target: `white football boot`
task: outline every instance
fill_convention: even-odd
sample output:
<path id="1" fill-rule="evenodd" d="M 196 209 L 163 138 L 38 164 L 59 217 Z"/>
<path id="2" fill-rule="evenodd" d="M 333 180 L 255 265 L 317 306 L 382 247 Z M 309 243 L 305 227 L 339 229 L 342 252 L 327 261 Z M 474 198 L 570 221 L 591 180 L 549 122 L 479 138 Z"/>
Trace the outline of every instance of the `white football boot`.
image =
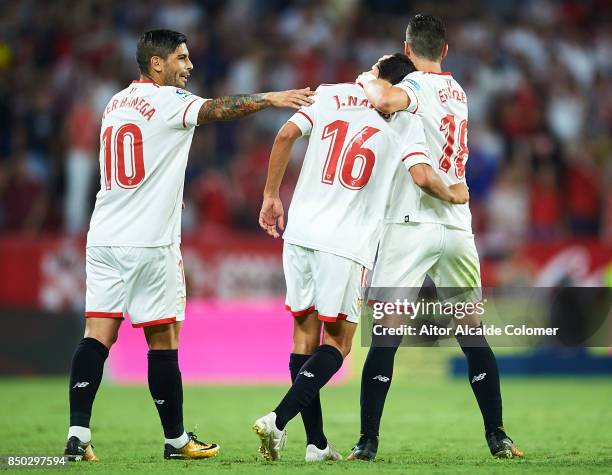
<path id="1" fill-rule="evenodd" d="M 287 435 L 285 430 L 279 430 L 276 425 L 276 414 L 272 412 L 256 420 L 253 426 L 253 429 L 260 439 L 261 444 L 259 450 L 265 459 L 275 461 L 281 458 L 280 452 L 285 447 Z"/>
<path id="2" fill-rule="evenodd" d="M 328 443 L 327 447 L 323 450 L 319 449 L 313 444 L 309 444 L 306 448 L 305 461 L 308 462 L 333 461 L 337 461 L 342 460 L 342 456 L 332 445 Z"/>

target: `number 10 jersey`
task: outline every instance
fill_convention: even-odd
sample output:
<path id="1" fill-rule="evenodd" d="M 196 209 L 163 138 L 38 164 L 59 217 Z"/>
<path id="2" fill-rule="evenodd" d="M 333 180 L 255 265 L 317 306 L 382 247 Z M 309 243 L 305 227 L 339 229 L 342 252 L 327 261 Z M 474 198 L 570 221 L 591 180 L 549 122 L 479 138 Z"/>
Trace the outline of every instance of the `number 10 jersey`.
<path id="1" fill-rule="evenodd" d="M 180 240 L 181 215 L 185 168 L 199 110 L 205 100 L 182 89 L 169 86 L 160 86 L 150 81 L 134 81 L 129 87 L 116 94 L 109 102 L 103 114 L 100 141 L 100 184 L 87 238 L 87 246 L 118 246 L 151 247 L 170 245 Z"/>

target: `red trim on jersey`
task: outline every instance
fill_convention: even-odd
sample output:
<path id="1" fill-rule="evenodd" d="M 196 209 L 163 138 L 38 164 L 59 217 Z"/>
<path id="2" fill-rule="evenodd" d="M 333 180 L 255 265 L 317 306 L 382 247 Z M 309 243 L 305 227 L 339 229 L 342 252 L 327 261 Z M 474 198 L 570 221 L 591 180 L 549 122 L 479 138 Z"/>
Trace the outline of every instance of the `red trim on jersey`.
<path id="1" fill-rule="evenodd" d="M 312 128 L 314 125 L 314 124 L 312 120 L 307 114 L 302 111 L 298 111 L 297 113 L 301 114 L 306 117 L 311 124 Z"/>
<path id="2" fill-rule="evenodd" d="M 162 324 L 171 323 L 176 322 L 176 317 L 168 317 L 170 318 L 165 318 L 147 322 L 133 324 L 131 325 L 135 328 L 140 328 L 145 327 Z"/>
<path id="3" fill-rule="evenodd" d="M 296 311 L 292 310 L 290 306 L 286 305 L 285 304 L 285 309 L 291 313 L 295 317 L 303 316 L 311 313 L 315 311 L 315 307 L 313 306 L 310 307 L 304 310 Z"/>
<path id="4" fill-rule="evenodd" d="M 412 113 L 415 114 L 418 110 L 420 105 L 419 101 L 418 96 L 415 91 L 415 93 L 414 94 L 417 100 L 417 105 L 415 109 Z"/>
<path id="5" fill-rule="evenodd" d="M 155 85 L 157 87 L 161 87 L 158 84 L 153 81 L 149 80 L 133 80 L 132 83 L 146 83 Z"/>
<path id="6" fill-rule="evenodd" d="M 97 318 L 123 318 L 123 312 L 102 312 L 86 311 L 85 313 L 85 317 L 88 318 L 94 317 Z"/>
<path id="7" fill-rule="evenodd" d="M 442 75 L 448 76 L 452 76 L 452 73 L 448 71 L 440 72 L 433 72 L 427 71 L 423 73 L 429 74 Z"/>
<path id="8" fill-rule="evenodd" d="M 411 113 L 415 115 L 419 108 L 419 101 L 418 96 L 416 92 L 413 87 L 412 88 L 409 84 L 405 84 L 405 86 L 409 88 L 413 93 L 416 99 L 417 103 L 415 110 L 412 112 Z M 410 101 L 411 98 L 409 94 L 404 89 L 404 91 L 407 95 Z M 408 104 L 408 108 L 410 105 L 411 104 Z"/>
<path id="9" fill-rule="evenodd" d="M 413 152 L 408 154 L 402 158 L 402 161 L 404 161 L 408 158 L 412 156 L 418 155 L 422 155 L 426 157 L 428 157 L 428 155 L 426 153 L 422 152 Z"/>
<path id="10" fill-rule="evenodd" d="M 335 317 L 327 316 L 319 314 L 318 317 L 319 320 L 325 322 L 335 322 L 338 320 L 346 320 L 348 317 L 348 315 L 340 313 Z"/>
<path id="11" fill-rule="evenodd" d="M 192 104 L 198 100 L 199 99 L 193 99 L 195 100 L 191 101 L 185 109 L 183 116 L 182 122 L 183 124 L 183 128 L 186 128 L 186 121 L 185 123 L 186 115 L 187 113 Z"/>

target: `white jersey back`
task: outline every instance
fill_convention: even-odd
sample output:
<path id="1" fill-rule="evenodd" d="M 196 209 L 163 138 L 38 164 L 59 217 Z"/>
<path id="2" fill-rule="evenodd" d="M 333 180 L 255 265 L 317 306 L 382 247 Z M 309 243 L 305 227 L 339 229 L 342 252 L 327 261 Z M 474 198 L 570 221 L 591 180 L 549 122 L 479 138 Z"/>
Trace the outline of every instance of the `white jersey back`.
<path id="1" fill-rule="evenodd" d="M 317 90 L 315 103 L 298 111 L 290 120 L 300 128 L 303 135 L 311 135 L 298 181 L 288 213 L 288 222 L 283 238 L 288 242 L 306 247 L 339 255 L 356 261 L 372 269 L 393 178 L 402 160 L 406 166 L 429 161 L 423 127 L 420 118 L 407 113 L 396 114 L 387 121 L 371 108 L 362 87 L 353 83 L 322 85 Z M 397 133 L 397 129 L 402 130 L 402 136 Z"/>
<path id="2" fill-rule="evenodd" d="M 148 247 L 169 245 L 180 240 L 181 211 L 185 169 L 199 109 L 205 100 L 179 88 L 158 85 L 150 81 L 134 81 L 130 86 L 116 94 L 109 102 L 103 114 L 100 141 L 100 190 L 97 195 L 87 239 L 87 246 L 125 246 Z"/>
<path id="3" fill-rule="evenodd" d="M 451 185 L 465 181 L 465 169 L 468 158 L 467 135 L 468 116 L 467 97 L 460 85 L 453 78 L 450 73 L 432 73 L 416 71 L 406 76 L 397 86 L 403 89 L 411 99 L 407 111 L 422 119 L 428 146 L 431 154 L 431 165 L 446 185 Z M 471 232 L 471 214 L 468 204 L 454 205 L 437 199 L 429 195 L 416 186 L 404 187 L 395 186 L 394 196 L 388 217 L 391 222 L 424 222 L 444 224 L 466 230 Z M 401 180 L 409 179 L 404 172 Z"/>

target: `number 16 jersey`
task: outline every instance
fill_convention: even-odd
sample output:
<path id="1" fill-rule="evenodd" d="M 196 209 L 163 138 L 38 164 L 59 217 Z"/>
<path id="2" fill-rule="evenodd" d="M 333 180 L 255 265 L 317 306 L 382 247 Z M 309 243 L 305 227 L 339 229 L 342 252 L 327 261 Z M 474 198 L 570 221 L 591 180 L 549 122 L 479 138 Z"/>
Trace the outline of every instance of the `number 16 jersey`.
<path id="1" fill-rule="evenodd" d="M 134 81 L 129 87 L 116 94 L 109 102 L 103 114 L 100 141 L 100 166 L 101 180 L 87 238 L 87 246 L 116 246 L 153 247 L 173 244 L 180 240 L 181 212 L 185 170 L 189 151 L 200 107 L 206 100 L 181 89 L 169 86 L 160 86 L 150 81 Z"/>
<path id="2" fill-rule="evenodd" d="M 309 142 L 300 174 L 289 209 L 287 227 L 283 237 L 286 242 L 352 259 L 368 268 L 372 268 L 394 177 L 403 160 L 407 169 L 417 163 L 430 163 L 421 119 L 406 112 L 395 114 L 387 121 L 371 108 L 362 87 L 352 83 L 319 86 L 314 104 L 301 109 L 289 120 L 299 127 L 303 135 L 309 135 Z M 407 180 L 404 185 L 411 186 Z"/>

